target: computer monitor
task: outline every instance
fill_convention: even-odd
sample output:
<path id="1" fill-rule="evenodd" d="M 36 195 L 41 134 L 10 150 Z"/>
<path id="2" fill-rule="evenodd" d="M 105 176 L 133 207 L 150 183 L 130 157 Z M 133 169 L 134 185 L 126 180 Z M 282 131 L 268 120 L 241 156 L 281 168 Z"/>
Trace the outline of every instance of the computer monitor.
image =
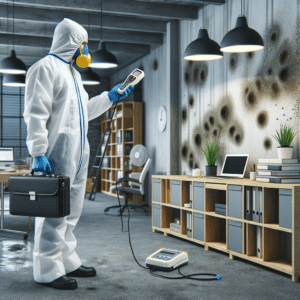
<path id="1" fill-rule="evenodd" d="M 0 147 L 0 167 L 5 167 L 5 166 L 14 164 L 14 148 L 10 147 L 12 148 L 4 147 Z"/>
<path id="2" fill-rule="evenodd" d="M 242 178 L 243 178 L 245 173 L 249 156 L 249 154 L 227 154 L 225 158 L 222 169 L 220 176 L 224 176 Z"/>

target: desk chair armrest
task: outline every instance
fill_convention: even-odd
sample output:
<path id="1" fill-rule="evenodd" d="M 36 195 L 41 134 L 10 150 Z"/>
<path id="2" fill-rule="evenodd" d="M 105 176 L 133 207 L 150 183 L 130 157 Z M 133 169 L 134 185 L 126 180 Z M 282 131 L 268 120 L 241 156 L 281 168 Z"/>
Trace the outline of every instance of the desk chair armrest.
<path id="1" fill-rule="evenodd" d="M 124 178 L 119 178 L 116 183 L 117 183 L 117 184 L 122 182 L 125 181 L 130 181 L 140 185 L 142 184 L 139 182 L 139 180 L 133 178 L 123 177 Z"/>

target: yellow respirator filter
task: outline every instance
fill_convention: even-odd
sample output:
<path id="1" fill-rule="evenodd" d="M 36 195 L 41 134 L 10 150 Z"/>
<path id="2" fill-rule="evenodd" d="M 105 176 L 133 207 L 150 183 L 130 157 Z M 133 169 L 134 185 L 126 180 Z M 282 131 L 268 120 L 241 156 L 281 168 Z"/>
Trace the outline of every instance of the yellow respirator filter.
<path id="1" fill-rule="evenodd" d="M 79 46 L 80 55 L 77 57 L 76 62 L 77 66 L 81 68 L 86 68 L 90 65 L 91 61 L 91 56 L 88 52 L 88 55 L 86 55 L 82 54 L 82 51 L 80 47 Z"/>

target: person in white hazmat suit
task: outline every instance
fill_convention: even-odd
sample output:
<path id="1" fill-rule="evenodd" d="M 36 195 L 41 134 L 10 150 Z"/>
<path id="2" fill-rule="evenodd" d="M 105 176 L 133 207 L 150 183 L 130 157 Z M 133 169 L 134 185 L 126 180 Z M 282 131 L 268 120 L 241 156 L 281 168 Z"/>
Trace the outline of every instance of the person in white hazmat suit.
<path id="1" fill-rule="evenodd" d="M 73 231 L 80 217 L 84 199 L 89 159 L 89 144 L 87 139 L 88 121 L 98 117 L 112 106 L 112 102 L 126 97 L 133 90 L 132 86 L 125 91 L 123 95 L 117 94 L 117 89 L 121 84 L 117 85 L 109 92 L 104 92 L 100 95 L 88 100 L 88 95 L 83 87 L 80 74 L 71 64 L 75 61 L 79 67 L 87 67 L 91 60 L 87 46 L 88 35 L 85 29 L 77 23 L 65 17 L 55 28 L 52 44 L 49 54 L 33 65 L 28 71 L 26 78 L 24 119 L 27 125 L 27 145 L 30 155 L 34 158 L 33 167 L 34 171 L 41 171 L 45 173 L 48 169 L 54 174 L 70 177 L 70 215 L 63 218 L 42 218 L 36 217 L 35 224 L 35 234 L 33 254 L 33 274 L 35 282 L 58 289 L 77 289 L 77 281 L 70 277 L 91 277 L 96 275 L 95 269 L 82 266 L 81 261 L 75 250 L 77 243 Z"/>

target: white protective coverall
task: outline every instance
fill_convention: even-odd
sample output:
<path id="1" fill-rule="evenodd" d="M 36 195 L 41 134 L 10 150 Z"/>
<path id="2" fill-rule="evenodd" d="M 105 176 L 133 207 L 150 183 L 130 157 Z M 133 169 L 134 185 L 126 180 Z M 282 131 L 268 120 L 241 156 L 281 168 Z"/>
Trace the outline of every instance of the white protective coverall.
<path id="1" fill-rule="evenodd" d="M 65 18 L 55 28 L 52 44 L 49 54 L 33 65 L 28 71 L 26 78 L 24 119 L 27 125 L 27 145 L 29 152 L 33 157 L 45 155 L 50 162 L 53 174 L 66 176 L 70 176 L 70 215 L 63 218 L 35 218 L 35 235 L 33 255 L 33 273 L 35 281 L 43 283 L 51 282 L 67 273 L 75 270 L 81 266 L 81 261 L 75 250 L 77 243 L 73 231 L 80 217 L 84 199 L 89 159 L 89 144 L 87 139 L 88 121 L 99 116 L 110 108 L 112 104 L 109 99 L 107 92 L 88 100 L 88 95 L 83 87 L 80 73 L 72 65 L 72 57 L 80 45 L 88 36 L 84 28 L 72 20 Z"/>

